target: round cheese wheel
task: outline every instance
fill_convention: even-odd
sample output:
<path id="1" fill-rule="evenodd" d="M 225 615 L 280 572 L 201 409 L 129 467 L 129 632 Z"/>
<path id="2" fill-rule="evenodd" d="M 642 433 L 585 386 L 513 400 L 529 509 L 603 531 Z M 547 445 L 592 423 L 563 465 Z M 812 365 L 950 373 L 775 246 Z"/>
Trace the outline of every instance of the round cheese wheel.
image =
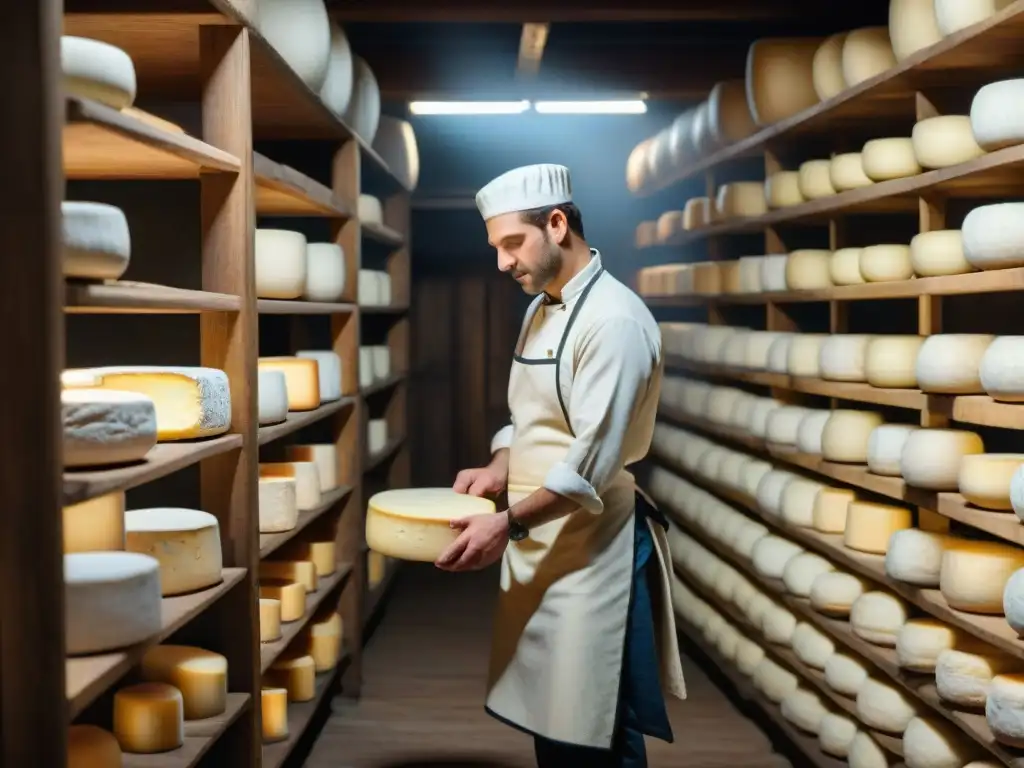
<path id="1" fill-rule="evenodd" d="M 366 516 L 365 533 L 368 547 L 385 556 L 408 560 L 434 562 L 460 534 L 449 526 L 452 520 L 478 514 L 490 514 L 496 511 L 494 503 L 487 499 L 461 494 L 446 488 L 388 490 L 376 494 L 369 499 Z"/>
<path id="2" fill-rule="evenodd" d="M 788 254 L 770 254 L 765 256 L 760 265 L 761 269 L 760 283 L 763 292 L 784 292 L 788 288 L 786 277 Z"/>
<path id="3" fill-rule="evenodd" d="M 964 219 L 962 226 L 962 234 L 965 259 L 974 267 L 981 270 L 1004 269 L 1024 266 L 1024 203 L 1011 202 L 980 206 L 971 210 Z"/>
<path id="4" fill-rule="evenodd" d="M 815 669 L 823 670 L 827 661 L 835 652 L 834 642 L 811 624 L 801 621 L 794 630 L 792 637 L 792 647 L 796 656 L 807 665 Z"/>
<path id="5" fill-rule="evenodd" d="M 905 731 L 909 723 L 918 713 L 918 707 L 908 694 L 894 686 L 869 677 L 858 694 L 856 701 L 856 712 L 859 720 L 866 726 L 886 733 L 901 734 Z"/>
<path id="6" fill-rule="evenodd" d="M 794 337 L 793 333 L 779 333 L 769 349 L 766 370 L 770 372 L 784 374 L 787 372 L 787 365 L 789 350 L 791 344 Z"/>
<path id="7" fill-rule="evenodd" d="M 814 87 L 813 64 L 815 53 L 822 42 L 822 38 L 766 38 L 755 41 L 749 48 L 746 64 L 746 82 L 748 103 L 755 122 L 760 126 L 767 126 L 794 115 L 816 104 L 819 99 Z"/>
<path id="8" fill-rule="evenodd" d="M 61 416 L 63 463 L 66 468 L 96 467 L 125 464 L 143 459 L 156 444 L 158 437 L 157 413 L 153 399 L 145 394 L 113 389 L 83 387 L 79 388 L 66 388 L 61 391 Z"/>
<path id="9" fill-rule="evenodd" d="M 920 233 L 911 240 L 910 247 L 911 268 L 916 276 L 925 277 L 964 274 L 974 270 L 965 257 L 962 234 L 959 230 L 937 230 Z"/>
<path id="10" fill-rule="evenodd" d="M 784 470 L 773 469 L 766 473 L 759 482 L 755 498 L 759 509 L 766 517 L 777 518 L 781 516 L 783 495 L 787 485 L 799 477 Z"/>
<path id="11" fill-rule="evenodd" d="M 135 99 L 137 86 L 135 69 L 132 59 L 124 50 L 99 40 L 73 36 L 63 35 L 60 40 L 60 58 L 63 90 L 67 96 L 94 100 L 118 110 L 131 106 Z"/>
<path id="12" fill-rule="evenodd" d="M 1005 655 L 990 649 L 985 651 L 975 650 L 948 649 L 940 653 L 936 663 L 935 673 L 936 689 L 940 699 L 957 708 L 977 709 L 985 706 L 992 680 L 997 675 L 1018 667 L 1018 662 Z"/>
<path id="13" fill-rule="evenodd" d="M 306 287 L 307 273 L 307 238 L 300 232 L 286 230 L 257 228 L 255 234 L 255 271 L 256 293 L 258 298 L 293 300 L 301 297 Z"/>
<path id="14" fill-rule="evenodd" d="M 867 462 L 869 440 L 873 430 L 882 424 L 882 415 L 865 411 L 838 409 L 832 411 L 823 431 L 821 442 L 823 459 L 834 462 L 862 464 Z"/>
<path id="15" fill-rule="evenodd" d="M 754 460 L 745 465 L 739 490 L 747 495 L 756 497 L 756 491 L 761 479 L 769 472 L 771 471 L 772 467 L 768 462 L 758 460 Z"/>
<path id="16" fill-rule="evenodd" d="M 960 465 L 958 485 L 961 495 L 971 504 L 986 509 L 1005 511 L 1012 509 L 1010 497 L 1010 485 L 1013 477 L 1020 467 L 1024 466 L 1024 454 L 976 454 L 963 457 Z"/>
<path id="17" fill-rule="evenodd" d="M 218 518 L 204 511 L 184 508 L 144 508 L 125 512 L 126 550 L 151 556 L 159 562 L 162 596 L 180 595 L 215 586 L 222 581 L 222 551 Z"/>
<path id="18" fill-rule="evenodd" d="M 1013 573 L 1024 566 L 1024 549 L 1015 546 L 993 542 L 971 541 L 960 541 L 947 547 L 943 555 L 940 576 L 939 590 L 951 608 L 969 613 L 1003 615 L 1004 589 Z"/>
<path id="19" fill-rule="evenodd" d="M 646 139 L 634 147 L 627 158 L 626 173 L 627 188 L 633 193 L 639 192 L 645 186 L 647 167 L 647 153 L 652 143 L 651 139 Z"/>
<path id="20" fill-rule="evenodd" d="M 719 187 L 715 200 L 715 215 L 720 220 L 760 216 L 767 212 L 767 206 L 764 195 L 763 182 L 729 182 Z"/>
<path id="21" fill-rule="evenodd" d="M 901 458 L 904 445 L 912 433 L 916 431 L 918 427 L 907 425 L 887 424 L 876 427 L 872 432 L 869 438 L 868 445 L 867 464 L 870 472 L 878 475 L 897 477 L 901 476 Z"/>
<path id="22" fill-rule="evenodd" d="M 853 632 L 867 642 L 878 645 L 893 647 L 896 642 L 896 637 L 908 618 L 906 605 L 900 599 L 889 593 L 878 591 L 864 593 L 851 605 L 850 622 Z"/>
<path id="23" fill-rule="evenodd" d="M 987 84 L 975 94 L 970 111 L 970 119 L 973 135 L 979 146 L 989 151 L 1024 143 L 1024 113 L 1018 105 L 1021 92 L 1024 91 L 1024 79 L 1010 79 Z M 966 0 L 965 5 L 971 1 Z"/>
<path id="24" fill-rule="evenodd" d="M 77 724 L 68 727 L 67 736 L 67 759 L 66 768 L 120 768 L 123 764 L 123 753 L 115 735 L 96 726 Z"/>
<path id="25" fill-rule="evenodd" d="M 849 654 L 837 652 L 827 660 L 824 671 L 826 684 L 833 690 L 842 695 L 850 697 L 856 697 L 864 686 L 868 678 L 867 666 L 865 662 Z"/>
<path id="26" fill-rule="evenodd" d="M 909 723 L 903 735 L 903 757 L 907 768 L 936 768 L 940 766 L 950 766 L 961 768 L 966 761 L 982 752 L 981 748 L 960 730 L 949 722 L 935 718 L 914 717 Z"/>
<path id="27" fill-rule="evenodd" d="M 129 226 L 125 214 L 119 207 L 101 203 L 69 201 L 61 201 L 62 227 L 62 270 L 65 277 L 94 280 L 119 279 L 129 267 L 131 252 L 131 242 Z"/>
<path id="28" fill-rule="evenodd" d="M 181 691 L 171 685 L 157 682 L 149 682 L 127 686 L 114 693 L 113 712 L 113 731 L 123 751 L 134 754 L 152 754 L 179 749 L 184 743 L 183 697 Z"/>
<path id="29" fill-rule="evenodd" d="M 822 574 L 835 570 L 834 566 L 826 559 L 816 554 L 808 552 L 803 552 L 790 559 L 783 570 L 782 579 L 787 590 L 796 597 L 808 597 L 815 580 Z"/>
<path id="30" fill-rule="evenodd" d="M 938 587 L 940 576 L 943 554 L 953 540 L 948 535 L 911 528 L 895 531 L 891 536 L 885 558 L 885 569 L 888 576 L 898 581 L 919 586 L 933 588 Z"/>
<path id="31" fill-rule="evenodd" d="M 849 616 L 853 603 L 869 588 L 865 581 L 851 574 L 833 571 L 821 574 L 814 580 L 809 596 L 812 607 L 820 613 L 831 616 L 842 617 Z"/>
<path id="32" fill-rule="evenodd" d="M 744 256 L 739 259 L 740 281 L 741 293 L 760 293 L 762 289 L 760 281 L 761 268 L 760 265 L 765 256 Z"/>
<path id="33" fill-rule="evenodd" d="M 846 89 L 846 84 L 843 76 L 842 59 L 844 42 L 848 33 L 842 32 L 827 37 L 816 50 L 812 62 L 812 81 L 814 89 L 819 99 L 823 101 L 833 98 Z"/>
<path id="34" fill-rule="evenodd" d="M 1018 469 L 1011 478 L 1010 489 L 1010 497 L 1013 510 L 1020 519 L 1024 521 L 1024 469 Z"/>
<path id="35" fill-rule="evenodd" d="M 913 388 L 917 386 L 916 365 L 918 354 L 925 341 L 925 337 L 905 335 L 880 335 L 871 337 L 865 352 L 865 372 L 867 382 L 873 386 L 883 388 Z"/>
<path id="36" fill-rule="evenodd" d="M 331 50 L 331 27 L 324 3 L 316 0 L 261 0 L 257 21 L 257 26 L 261 34 L 299 77 L 314 93 L 319 92 L 327 76 Z M 363 136 L 368 142 L 372 142 L 373 136 Z"/>
<path id="37" fill-rule="evenodd" d="M 682 229 L 688 231 L 707 226 L 714 221 L 714 201 L 707 197 L 702 196 L 688 199 L 684 205 L 682 224 Z"/>
<path id="38" fill-rule="evenodd" d="M 798 427 L 796 448 L 801 453 L 815 455 L 820 455 L 822 451 L 822 438 L 825 426 L 831 416 L 831 412 L 827 410 L 812 411 L 803 417 Z"/>
<path id="39" fill-rule="evenodd" d="M 836 191 L 831 181 L 830 174 L 831 160 L 811 160 L 800 165 L 798 173 L 798 186 L 802 197 L 807 200 L 817 199 L 835 195 Z"/>
<path id="40" fill-rule="evenodd" d="M 261 426 L 280 423 L 287 419 L 288 409 L 288 403 L 285 373 L 277 370 L 259 370 L 258 375 L 258 424 Z"/>
<path id="41" fill-rule="evenodd" d="M 771 643 L 790 647 L 793 633 L 797 623 L 793 614 L 780 606 L 776 605 L 769 608 L 765 613 L 762 619 L 761 628 L 766 640 Z"/>
<path id="42" fill-rule="evenodd" d="M 860 254 L 859 268 L 862 276 L 866 282 L 884 282 L 908 280 L 914 276 L 911 261 L 910 246 L 895 244 L 870 245 L 862 248 Z"/>
<path id="43" fill-rule="evenodd" d="M 834 188 L 839 192 L 870 186 L 874 181 L 865 173 L 861 153 L 841 153 L 833 156 L 830 162 L 830 179 Z"/>
<path id="44" fill-rule="evenodd" d="M 789 290 L 813 290 L 832 286 L 829 270 L 831 251 L 816 249 L 800 249 L 791 252 L 786 262 L 786 283 Z"/>
<path id="45" fill-rule="evenodd" d="M 773 448 L 785 452 L 794 452 L 796 447 L 797 434 L 801 420 L 808 414 L 809 409 L 797 406 L 783 406 L 771 412 L 767 419 L 766 440 Z"/>
<path id="46" fill-rule="evenodd" d="M 761 576 L 772 579 L 781 579 L 785 568 L 788 562 L 803 551 L 801 547 L 783 538 L 773 535 L 768 535 L 759 539 L 753 548 L 751 558 L 754 569 Z"/>
<path id="47" fill-rule="evenodd" d="M 827 710 L 817 694 L 807 689 L 798 688 L 786 696 L 782 701 L 780 711 L 784 718 L 800 730 L 814 735 L 818 734 L 822 717 L 826 714 Z"/>
<path id="48" fill-rule="evenodd" d="M 917 175 L 923 170 L 914 153 L 914 145 L 911 138 L 896 137 L 869 140 L 864 146 L 861 153 L 862 170 L 870 180 L 878 182 Z"/>
<path id="49" fill-rule="evenodd" d="M 844 81 L 847 87 L 852 87 L 872 78 L 896 65 L 896 60 L 890 41 L 887 27 L 870 27 L 853 30 L 847 34 L 842 51 L 842 69 Z"/>
<path id="50" fill-rule="evenodd" d="M 840 248 L 833 253 L 830 262 L 830 279 L 835 286 L 861 284 L 865 282 L 860 271 L 860 258 L 861 248 Z"/>
<path id="51" fill-rule="evenodd" d="M 646 248 L 657 244 L 657 226 L 655 221 L 645 221 L 638 223 L 635 233 L 635 243 L 637 248 Z M 358 292 L 362 294 L 365 292 L 361 290 Z"/>
<path id="52" fill-rule="evenodd" d="M 668 211 L 661 214 L 656 221 L 656 236 L 658 244 L 667 244 L 674 235 L 682 229 L 682 225 L 683 211 Z"/>
<path id="53" fill-rule="evenodd" d="M 743 638 L 740 642 L 737 650 L 736 659 L 736 665 L 741 674 L 750 678 L 756 668 L 765 657 L 765 650 L 754 642 Z"/>
<path id="54" fill-rule="evenodd" d="M 831 337 L 826 334 L 799 334 L 794 337 L 790 346 L 787 362 L 787 371 L 789 375 L 796 377 L 818 377 L 820 373 L 819 361 L 821 350 L 826 341 Z"/>
<path id="55" fill-rule="evenodd" d="M 985 705 L 986 720 L 997 742 L 1004 745 L 1018 749 L 1024 747 L 1024 709 L 1021 702 L 1024 698 L 1024 674 L 1000 674 L 993 678 Z"/>
<path id="56" fill-rule="evenodd" d="M 912 516 L 910 510 L 899 506 L 863 501 L 851 501 L 848 507 L 847 520 L 844 535 L 844 547 L 873 554 L 883 554 L 887 552 L 892 534 L 898 531 L 912 527 Z"/>
<path id="57" fill-rule="evenodd" d="M 801 204 L 805 201 L 800 189 L 800 179 L 798 171 L 781 171 L 770 174 L 767 178 L 764 185 L 764 193 L 767 205 L 770 209 L 779 209 Z"/>
<path id="58" fill-rule="evenodd" d="M 782 407 L 782 403 L 768 398 L 757 400 L 753 408 L 748 426 L 749 433 L 757 437 L 764 439 L 767 434 L 767 425 L 768 419 L 774 411 Z"/>
<path id="59" fill-rule="evenodd" d="M 915 156 L 919 165 L 927 169 L 938 169 L 960 164 L 981 156 L 986 152 L 977 143 L 972 132 L 970 116 L 964 115 L 942 115 L 921 120 L 916 123 L 912 131 L 912 141 Z"/>
<path id="60" fill-rule="evenodd" d="M 322 101 L 336 116 L 343 117 L 349 106 L 353 95 L 354 79 L 354 65 L 353 54 L 346 35 L 338 24 L 330 23 L 330 51 L 326 75 L 319 92 Z"/>
<path id="61" fill-rule="evenodd" d="M 938 27 L 933 0 L 891 0 L 889 6 L 889 28 L 890 38 L 894 53 L 898 61 L 903 61 L 918 51 L 933 45 L 941 40 L 942 34 Z"/>
<path id="62" fill-rule="evenodd" d="M 353 76 L 354 80 L 353 97 L 343 118 L 353 129 L 356 134 L 372 145 L 376 136 L 381 116 L 381 96 L 379 86 L 372 70 L 364 59 L 358 56 L 353 56 Z"/>
<path id="63" fill-rule="evenodd" d="M 981 22 L 999 12 L 1012 3 L 1013 0 L 935 0 L 935 13 L 938 27 L 943 36 L 949 36 L 960 30 Z"/>
<path id="64" fill-rule="evenodd" d="M 832 334 L 821 346 L 819 360 L 820 376 L 824 379 L 833 381 L 866 382 L 865 364 L 867 347 L 873 336 L 859 334 Z"/>
<path id="65" fill-rule="evenodd" d="M 818 482 L 798 477 L 786 484 L 783 490 L 780 506 L 781 517 L 786 524 L 796 527 L 811 528 L 813 521 L 813 510 L 815 497 L 824 486 Z"/>
<path id="66" fill-rule="evenodd" d="M 954 491 L 958 485 L 960 464 L 965 456 L 985 452 L 982 440 L 977 434 L 961 430 L 939 429 L 918 429 L 909 435 L 905 441 L 900 460 L 901 476 L 909 485 L 935 491 Z"/>
<path id="67" fill-rule="evenodd" d="M 798 688 L 798 678 L 792 673 L 784 669 L 771 659 L 765 657 L 755 670 L 752 677 L 752 682 L 755 688 L 760 691 L 772 702 L 778 704 L 790 693 Z"/>
<path id="68" fill-rule="evenodd" d="M 854 738 L 858 731 L 856 721 L 844 715 L 828 712 L 821 719 L 818 733 L 820 750 L 826 754 L 841 758 L 847 757 Z"/>
<path id="69" fill-rule="evenodd" d="M 746 99 L 746 84 L 742 78 L 718 83 L 712 88 L 707 101 L 707 111 L 710 135 L 718 146 L 725 146 L 741 140 L 753 134 L 757 128 Z"/>
<path id="70" fill-rule="evenodd" d="M 979 377 L 983 390 L 995 400 L 1005 402 L 1024 402 L 1024 370 L 1014 363 L 1024 351 L 1024 336 L 1001 336 L 994 339 L 984 352 L 979 367 Z"/>
<path id="71" fill-rule="evenodd" d="M 938 657 L 942 652 L 953 648 L 963 641 L 962 634 L 953 628 L 939 621 L 932 619 L 912 619 L 902 627 L 897 637 L 895 646 L 897 661 L 901 668 L 916 672 L 927 673 L 934 673 Z"/>
<path id="72" fill-rule="evenodd" d="M 894 758 L 884 751 L 874 739 L 864 731 L 859 731 L 854 737 L 849 750 L 847 760 L 850 768 L 888 768 L 894 764 Z"/>
<path id="73" fill-rule="evenodd" d="M 184 720 L 197 720 L 206 719 L 223 714 L 226 710 L 228 691 L 227 677 L 228 669 L 227 659 L 222 655 L 200 648 L 181 645 L 160 644 L 147 650 L 143 657 L 140 669 L 142 679 L 147 682 L 172 685 L 182 693 Z"/>
<path id="74" fill-rule="evenodd" d="M 814 508 L 812 512 L 812 527 L 822 533 L 843 533 L 845 529 L 849 504 L 857 498 L 854 491 L 842 488 L 826 487 L 819 491 L 815 498 Z"/>

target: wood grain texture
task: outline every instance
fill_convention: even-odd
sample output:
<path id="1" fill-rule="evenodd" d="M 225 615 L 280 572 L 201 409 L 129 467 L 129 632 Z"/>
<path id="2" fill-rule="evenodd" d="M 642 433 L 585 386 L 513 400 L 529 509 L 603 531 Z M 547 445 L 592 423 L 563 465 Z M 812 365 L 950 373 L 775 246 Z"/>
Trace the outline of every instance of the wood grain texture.
<path id="1" fill-rule="evenodd" d="M 402 567 L 380 625 L 364 652 L 364 682 L 360 702 L 337 704 L 305 764 L 306 768 L 527 768 L 535 765 L 531 739 L 485 715 L 483 707 L 491 622 L 497 591 L 497 573 L 493 569 L 476 574 L 445 574 L 428 565 L 408 564 Z M 648 742 L 650 768 L 748 768 L 784 765 L 759 727 L 742 715 L 693 662 L 684 658 L 690 697 L 685 703 L 673 700 L 669 706 L 677 743 Z"/>

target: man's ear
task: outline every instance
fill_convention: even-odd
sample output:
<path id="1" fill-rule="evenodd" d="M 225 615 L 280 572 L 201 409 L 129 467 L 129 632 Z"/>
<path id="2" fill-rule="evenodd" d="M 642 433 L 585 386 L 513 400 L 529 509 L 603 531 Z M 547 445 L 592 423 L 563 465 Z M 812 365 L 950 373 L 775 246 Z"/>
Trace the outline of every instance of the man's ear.
<path id="1" fill-rule="evenodd" d="M 559 245 L 563 245 L 569 234 L 568 222 L 564 212 L 559 209 L 554 209 L 550 215 L 548 223 L 548 229 L 552 242 Z"/>

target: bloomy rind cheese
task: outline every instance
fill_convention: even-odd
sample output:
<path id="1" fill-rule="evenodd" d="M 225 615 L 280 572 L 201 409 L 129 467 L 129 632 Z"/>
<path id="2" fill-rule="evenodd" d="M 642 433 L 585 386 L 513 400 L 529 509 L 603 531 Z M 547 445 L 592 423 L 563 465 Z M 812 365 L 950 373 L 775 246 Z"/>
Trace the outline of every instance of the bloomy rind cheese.
<path id="1" fill-rule="evenodd" d="M 295 528 L 299 517 L 299 511 L 296 501 L 296 482 L 294 478 L 284 477 L 259 477 L 258 482 L 258 513 L 259 533 L 265 534 L 286 532 Z"/>
<path id="2" fill-rule="evenodd" d="M 809 597 L 812 608 L 818 612 L 829 616 L 848 617 L 856 600 L 868 589 L 867 582 L 852 574 L 835 571 L 823 573 L 816 577 L 811 587 Z"/>
<path id="3" fill-rule="evenodd" d="M 1024 747 L 1024 718 L 1022 714 L 1021 700 L 1024 696 L 1024 674 L 1002 674 L 994 677 L 991 684 L 985 706 L 986 720 L 996 740 L 1001 744 L 1018 749 Z"/>
<path id="4" fill-rule="evenodd" d="M 66 506 L 62 509 L 63 550 L 65 554 L 80 552 L 99 551 L 120 551 L 125 549 L 125 530 L 124 526 L 125 496 L 124 492 L 113 492 L 77 504 Z"/>
<path id="5" fill-rule="evenodd" d="M 165 597 L 187 593 L 215 586 L 222 581 L 222 553 L 218 518 L 203 511 L 178 508 L 148 508 L 127 511 L 125 515 L 126 549 L 153 557 L 159 562 L 162 593 Z"/>
<path id="6" fill-rule="evenodd" d="M 937 765 L 949 765 L 964 766 L 970 757 L 980 752 L 975 742 L 954 725 L 937 717 L 915 717 L 909 722 L 903 735 L 903 755 L 907 768 L 926 768 Z"/>
<path id="7" fill-rule="evenodd" d="M 123 764 L 123 754 L 115 735 L 94 725 L 77 724 L 69 726 L 67 738 L 67 759 L 66 768 L 120 768 Z"/>
<path id="8" fill-rule="evenodd" d="M 451 520 L 472 515 L 493 513 L 497 510 L 490 500 L 458 493 L 446 488 L 386 490 L 371 497 L 368 502 L 365 531 L 367 544 L 372 550 L 390 557 L 407 560 L 434 562 L 459 534 L 450 527 Z"/>
<path id="9" fill-rule="evenodd" d="M 1005 269 L 1024 266 L 1024 221 L 1022 217 L 1024 203 L 1010 202 L 984 205 L 973 208 L 965 217 L 961 228 L 965 259 L 976 269 L 984 270 Z"/>
<path id="10" fill-rule="evenodd" d="M 856 697 L 868 679 L 867 667 L 862 661 L 845 653 L 836 653 L 827 660 L 824 672 L 826 685 L 837 693 L 850 697 Z"/>
<path id="11" fill-rule="evenodd" d="M 1020 664 L 1016 659 L 989 649 L 973 648 L 969 649 L 947 649 L 938 656 L 935 669 L 936 689 L 941 700 L 958 708 L 977 709 L 985 706 L 990 686 L 994 676 L 1017 668 Z"/>
<path id="12" fill-rule="evenodd" d="M 156 443 L 158 435 L 157 411 L 153 400 L 144 394 L 89 388 L 74 388 L 61 391 L 61 412 L 64 466 L 71 468 L 125 464 L 143 459 Z"/>
<path id="13" fill-rule="evenodd" d="M 131 240 L 129 226 L 124 213 L 120 208 L 107 204 L 91 202 L 63 201 L 61 205 L 62 223 L 62 270 L 65 277 L 94 280 L 119 279 L 129 267 L 131 253 Z"/>
<path id="14" fill-rule="evenodd" d="M 1024 351 L 1024 336 L 999 336 L 986 349 L 979 366 L 979 377 L 984 391 L 995 400 L 1002 402 L 1024 402 L 1024 372 L 1014 363 Z"/>
<path id="15" fill-rule="evenodd" d="M 872 432 L 869 438 L 867 461 L 868 470 L 872 473 L 887 476 L 899 477 L 901 473 L 901 457 L 904 445 L 911 434 L 917 430 L 916 426 L 896 424 L 887 424 L 876 427 Z"/>
<path id="16" fill-rule="evenodd" d="M 147 682 L 122 688 L 114 694 L 113 715 L 113 731 L 123 751 L 135 754 L 151 754 L 170 751 L 182 747 L 184 739 L 183 696 L 178 689 L 165 683 Z"/>
<path id="17" fill-rule="evenodd" d="M 972 132 L 979 146 L 989 151 L 1024 143 L 1024 123 L 1019 105 L 1019 98 L 1024 82 L 1020 79 L 1008 79 L 987 84 L 978 90 L 973 99 L 970 111 L 970 120 Z"/>
<path id="18" fill-rule="evenodd" d="M 872 644 L 891 647 L 895 645 L 898 633 L 908 619 L 907 607 L 900 599 L 886 592 L 874 591 L 865 593 L 855 601 L 851 609 L 850 622 L 853 633 Z"/>
<path id="19" fill-rule="evenodd" d="M 126 108 L 134 102 L 137 86 L 135 69 L 132 59 L 124 50 L 102 41 L 81 37 L 62 35 L 60 41 L 60 59 L 62 74 L 62 86 L 67 96 L 94 100 L 116 109 Z"/>
<path id="20" fill-rule="evenodd" d="M 960 463 L 965 456 L 985 452 L 981 438 L 977 434 L 963 430 L 943 429 L 917 429 L 908 436 L 904 443 L 900 460 L 901 475 L 909 485 L 936 491 L 953 491 L 958 487 Z"/>
<path id="21" fill-rule="evenodd" d="M 222 714 L 226 711 L 228 688 L 227 679 L 228 665 L 225 656 L 200 648 L 178 645 L 158 645 L 149 649 L 143 657 L 140 667 L 142 677 L 146 682 L 165 683 L 174 687 L 181 692 L 183 703 L 184 720 L 201 720 Z"/>
<path id="22" fill-rule="evenodd" d="M 895 647 L 898 664 L 901 668 L 916 672 L 927 673 L 934 673 L 938 657 L 943 651 L 956 647 L 962 640 L 962 633 L 952 627 L 933 619 L 911 619 L 901 629 L 897 637 Z"/>
<path id="23" fill-rule="evenodd" d="M 856 705 L 856 713 L 861 722 L 868 727 L 892 734 L 902 734 L 913 717 L 918 714 L 918 707 L 908 694 L 896 687 L 870 677 L 864 684 L 857 696 Z"/>
<path id="24" fill-rule="evenodd" d="M 951 537 L 938 533 L 911 528 L 895 531 L 890 538 L 885 558 L 885 571 L 888 576 L 898 581 L 918 586 L 934 588 L 939 586 L 942 558 L 946 548 L 955 541 Z"/>
<path id="25" fill-rule="evenodd" d="M 345 255 L 341 246 L 334 243 L 308 243 L 306 250 L 307 269 L 303 298 L 308 301 L 333 303 L 341 300 L 344 294 L 346 273 Z"/>

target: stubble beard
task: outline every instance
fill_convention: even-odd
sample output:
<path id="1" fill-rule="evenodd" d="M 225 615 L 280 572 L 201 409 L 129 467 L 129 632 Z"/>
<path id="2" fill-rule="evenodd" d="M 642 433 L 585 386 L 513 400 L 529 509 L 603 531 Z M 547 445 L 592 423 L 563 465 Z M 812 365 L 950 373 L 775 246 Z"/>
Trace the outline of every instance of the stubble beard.
<path id="1" fill-rule="evenodd" d="M 539 295 L 559 273 L 563 264 L 563 260 L 560 247 L 551 241 L 545 231 L 545 241 L 538 266 L 528 273 L 529 283 L 522 286 L 524 291 L 529 295 Z"/>

